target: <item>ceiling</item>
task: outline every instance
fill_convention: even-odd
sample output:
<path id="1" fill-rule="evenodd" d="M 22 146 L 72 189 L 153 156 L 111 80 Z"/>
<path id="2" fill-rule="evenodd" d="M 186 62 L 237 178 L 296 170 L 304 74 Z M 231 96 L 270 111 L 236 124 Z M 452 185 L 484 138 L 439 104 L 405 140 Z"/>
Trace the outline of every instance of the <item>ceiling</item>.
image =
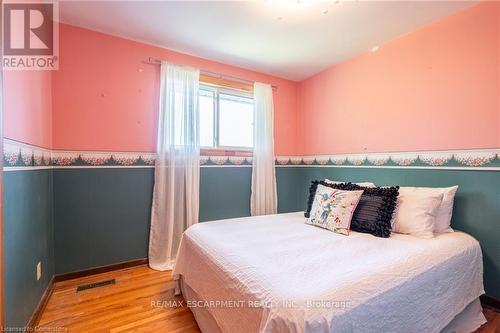
<path id="1" fill-rule="evenodd" d="M 474 4 L 474 2 L 454 1 L 326 1 L 269 0 L 240 2 L 188 1 L 60 1 L 60 18 L 62 22 L 159 46 L 181 52 L 297 81 L 310 77 L 334 64 L 371 49 L 438 19 L 449 15 Z"/>

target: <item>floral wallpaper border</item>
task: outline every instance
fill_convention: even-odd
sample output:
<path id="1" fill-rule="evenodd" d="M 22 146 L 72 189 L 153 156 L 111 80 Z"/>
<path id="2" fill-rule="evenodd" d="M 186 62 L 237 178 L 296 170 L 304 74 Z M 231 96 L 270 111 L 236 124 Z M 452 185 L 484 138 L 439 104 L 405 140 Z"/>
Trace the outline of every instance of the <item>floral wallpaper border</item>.
<path id="1" fill-rule="evenodd" d="M 4 138 L 3 155 L 4 168 L 11 168 L 34 167 L 38 168 L 45 167 L 78 167 L 87 166 L 91 167 L 108 166 L 154 166 L 155 160 L 155 154 L 146 152 L 116 152 L 94 151 L 67 151 L 51 150 Z"/>
<path id="2" fill-rule="evenodd" d="M 276 156 L 276 167 L 328 166 L 335 167 L 373 167 L 424 168 L 428 167 L 450 169 L 448 168 L 471 169 L 500 170 L 500 148 L 496 149 L 486 149 L 443 151 L 406 152 L 384 153 L 346 154 L 304 156 Z M 117 152 L 95 151 L 69 151 L 51 150 L 4 138 L 4 169 L 43 168 L 100 167 L 152 167 L 155 163 L 155 153 L 147 152 Z M 252 166 L 252 157 L 232 156 L 201 156 L 200 165 L 205 166 Z"/>
<path id="3" fill-rule="evenodd" d="M 496 149 L 455 150 L 445 151 L 398 152 L 390 153 L 341 154 L 329 155 L 303 156 L 293 156 L 289 157 L 281 156 L 277 156 L 277 165 L 333 166 L 360 167 L 397 167 L 402 168 L 409 167 L 413 168 L 417 167 L 422 168 L 428 167 L 439 168 L 469 168 L 500 169 L 500 148 Z"/>

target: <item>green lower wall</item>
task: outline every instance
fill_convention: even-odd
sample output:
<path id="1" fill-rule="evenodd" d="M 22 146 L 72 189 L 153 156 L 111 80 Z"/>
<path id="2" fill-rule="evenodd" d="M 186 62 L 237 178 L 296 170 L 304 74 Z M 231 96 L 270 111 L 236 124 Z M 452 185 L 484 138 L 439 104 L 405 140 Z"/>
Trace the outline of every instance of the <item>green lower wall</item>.
<path id="1" fill-rule="evenodd" d="M 5 173 L 5 210 L 6 260 L 7 322 L 12 326 L 24 326 L 36 305 L 52 273 L 63 273 L 147 257 L 150 212 L 153 182 L 153 168 L 101 168 L 79 169 L 75 168 L 38 171 L 18 171 Z M 485 286 L 487 294 L 500 299 L 500 226 L 500 172 L 494 171 L 411 169 L 312 167 L 276 167 L 279 212 L 299 211 L 304 209 L 310 180 L 328 178 L 347 181 L 371 181 L 380 185 L 443 186 L 460 185 L 456 198 L 452 226 L 456 229 L 465 231 L 480 240 L 483 252 L 485 269 Z M 251 167 L 205 167 L 201 169 L 200 186 L 200 220 L 205 221 L 249 215 Z M 44 274 L 41 282 L 36 283 L 34 277 L 34 266 L 38 260 L 43 260 Z"/>
<path id="2" fill-rule="evenodd" d="M 206 167 L 201 169 L 200 179 L 200 221 L 209 221 L 218 219 L 250 216 L 251 174 L 253 170 L 249 167 Z M 288 212 L 297 211 L 300 203 L 302 185 L 299 181 L 303 172 L 300 168 L 276 168 L 278 200 L 278 208 L 279 212 Z"/>
<path id="3" fill-rule="evenodd" d="M 4 172 L 4 237 L 5 319 L 7 327 L 24 327 L 27 323 L 54 273 L 53 221 L 52 170 L 31 170 L 29 171 L 20 171 Z M 36 265 L 39 260 L 42 264 L 42 275 L 40 280 L 36 281 Z"/>
<path id="4" fill-rule="evenodd" d="M 200 208 L 199 217 L 200 221 L 205 221 L 246 216 L 250 216 L 250 202 L 248 198 L 250 198 L 251 178 L 251 168 L 247 167 L 224 167 L 220 168 L 212 167 L 208 167 L 200 169 Z"/>
<path id="5" fill-rule="evenodd" d="M 94 168 L 90 169 L 54 169 L 54 210 L 55 268 L 56 274 L 69 272 L 147 257 L 149 226 L 153 181 L 153 168 Z"/>

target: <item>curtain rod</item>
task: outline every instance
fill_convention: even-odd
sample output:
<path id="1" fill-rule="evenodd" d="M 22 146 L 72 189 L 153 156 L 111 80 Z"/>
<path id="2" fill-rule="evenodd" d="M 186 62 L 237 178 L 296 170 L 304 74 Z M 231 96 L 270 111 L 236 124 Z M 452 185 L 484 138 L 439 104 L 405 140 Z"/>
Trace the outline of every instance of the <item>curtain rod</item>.
<path id="1" fill-rule="evenodd" d="M 252 86 L 255 81 L 243 79 L 238 77 L 224 74 L 220 73 L 203 70 L 200 70 L 200 73 L 209 76 L 216 78 L 222 79 L 226 79 L 243 83 L 251 84 L 252 84 Z M 160 65 L 162 61 L 158 59 L 151 57 L 149 57 L 147 61 L 143 61 L 143 63 L 158 65 Z M 277 90 L 278 87 L 275 85 L 271 85 L 271 86 L 273 90 Z"/>

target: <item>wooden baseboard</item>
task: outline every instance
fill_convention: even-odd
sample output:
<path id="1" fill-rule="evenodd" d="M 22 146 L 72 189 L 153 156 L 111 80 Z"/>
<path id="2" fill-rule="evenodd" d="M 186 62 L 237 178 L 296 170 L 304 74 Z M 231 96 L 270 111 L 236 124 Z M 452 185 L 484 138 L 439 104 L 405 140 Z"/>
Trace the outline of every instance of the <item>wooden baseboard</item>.
<path id="1" fill-rule="evenodd" d="M 43 294 L 29 321 L 27 325 L 27 330 L 28 332 L 35 331 L 35 327 L 36 327 L 40 319 L 41 315 L 46 307 L 54 288 L 54 275 L 50 280 Z"/>
<path id="2" fill-rule="evenodd" d="M 494 310 L 500 311 L 500 300 L 496 298 L 484 294 L 480 296 L 480 300 L 482 304 L 482 305 L 486 305 L 490 307 L 496 309 Z"/>
<path id="3" fill-rule="evenodd" d="M 107 272 L 121 269 L 128 268 L 141 265 L 148 264 L 148 258 L 139 259 L 110 265 L 109 265 L 73 272 L 54 275 L 54 282 L 64 281 L 84 277 L 93 275 Z"/>

